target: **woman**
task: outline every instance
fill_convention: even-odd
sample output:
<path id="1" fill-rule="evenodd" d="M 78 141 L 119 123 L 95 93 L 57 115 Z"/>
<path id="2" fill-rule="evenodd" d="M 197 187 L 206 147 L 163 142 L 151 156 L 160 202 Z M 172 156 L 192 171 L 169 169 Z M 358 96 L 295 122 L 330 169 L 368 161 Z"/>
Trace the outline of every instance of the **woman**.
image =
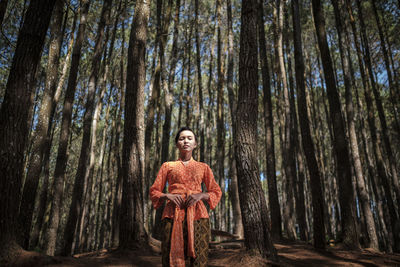
<path id="1" fill-rule="evenodd" d="M 150 189 L 150 197 L 155 209 L 159 208 L 166 199 L 167 201 L 162 217 L 163 234 L 162 241 L 162 262 L 163 266 L 179 267 L 185 267 L 185 258 L 190 257 L 190 262 L 191 266 L 207 266 L 208 256 L 208 245 L 210 229 L 209 222 L 209 216 L 203 201 L 207 202 L 212 210 L 214 209 L 220 200 L 222 192 L 215 180 L 212 172 L 210 168 L 207 164 L 195 161 L 192 157 L 192 152 L 197 146 L 197 141 L 194 133 L 189 127 L 183 127 L 178 132 L 175 138 L 176 147 L 179 149 L 180 157 L 177 161 L 165 162 L 161 167 L 154 183 Z M 163 193 L 163 189 L 168 181 L 168 193 Z M 202 182 L 206 187 L 208 192 L 202 192 Z"/>

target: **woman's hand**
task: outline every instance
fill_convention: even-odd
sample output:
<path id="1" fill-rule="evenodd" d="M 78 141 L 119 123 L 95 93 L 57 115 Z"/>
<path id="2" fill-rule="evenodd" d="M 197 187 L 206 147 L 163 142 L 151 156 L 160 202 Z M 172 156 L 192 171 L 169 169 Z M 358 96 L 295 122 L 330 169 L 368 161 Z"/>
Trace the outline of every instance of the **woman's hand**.
<path id="1" fill-rule="evenodd" d="M 167 193 L 162 196 L 162 198 L 170 200 L 173 203 L 177 206 L 181 208 L 184 208 L 185 202 L 180 194 L 171 194 Z"/>
<path id="2" fill-rule="evenodd" d="M 209 199 L 209 195 L 206 193 L 199 193 L 197 194 L 193 194 L 188 196 L 185 202 L 185 206 L 188 207 L 195 205 L 198 201 L 203 200 L 207 200 Z"/>

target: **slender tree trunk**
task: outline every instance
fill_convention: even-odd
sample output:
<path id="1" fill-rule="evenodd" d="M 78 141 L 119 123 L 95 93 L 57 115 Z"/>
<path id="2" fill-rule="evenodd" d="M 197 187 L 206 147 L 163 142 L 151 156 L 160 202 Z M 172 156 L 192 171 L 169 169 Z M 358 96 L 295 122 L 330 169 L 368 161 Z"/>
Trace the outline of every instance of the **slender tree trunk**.
<path id="1" fill-rule="evenodd" d="M 53 199 L 50 214 L 49 226 L 47 230 L 45 248 L 46 254 L 50 255 L 54 255 L 58 229 L 60 218 L 60 211 L 62 204 L 62 199 L 64 183 L 64 176 L 66 168 L 67 160 L 68 139 L 70 135 L 70 130 L 72 114 L 72 110 L 77 80 L 78 69 L 81 56 L 81 49 L 84 40 L 86 25 L 86 20 L 89 8 L 90 1 L 85 0 L 81 2 L 81 9 L 80 22 L 77 35 L 77 39 L 74 45 L 72 55 L 72 59 L 67 89 L 65 94 L 64 105 L 62 113 L 63 115 L 61 125 L 60 136 L 57 156 L 56 165 L 54 173 L 53 195 Z"/>
<path id="2" fill-rule="evenodd" d="M 22 231 L 20 232 L 21 244 L 23 248 L 28 249 L 33 217 L 34 207 L 37 189 L 39 184 L 39 180 L 43 164 L 43 159 L 46 148 L 49 144 L 49 138 L 48 131 L 50 123 L 49 121 L 52 111 L 52 103 L 56 88 L 56 83 L 58 75 L 58 70 L 59 60 L 62 42 L 62 35 L 63 1 L 57 0 L 55 6 L 54 14 L 50 28 L 51 32 L 48 64 L 46 73 L 47 73 L 46 81 L 36 127 L 32 142 L 33 144 L 30 152 L 31 155 L 28 166 L 28 172 L 25 179 L 24 187 L 20 206 L 19 221 Z"/>
<path id="3" fill-rule="evenodd" d="M 299 4 L 298 0 L 294 0 L 292 3 L 293 23 L 294 52 L 295 54 L 295 67 L 297 95 L 297 106 L 299 114 L 301 135 L 302 144 L 305 155 L 310 178 L 310 183 L 312 199 L 314 244 L 315 248 L 325 248 L 325 234 L 324 211 L 323 199 L 321 184 L 321 176 L 318 164 L 315 155 L 316 155 L 310 129 L 305 90 L 304 74 L 305 70 L 302 49 L 300 15 Z"/>
<path id="4" fill-rule="evenodd" d="M 94 141 L 92 135 L 92 127 L 93 115 L 95 107 L 95 96 L 100 67 L 101 57 L 104 46 L 104 30 L 110 15 L 112 0 L 106 0 L 103 6 L 97 32 L 93 58 L 92 61 L 92 72 L 89 79 L 89 84 L 87 97 L 87 101 L 85 105 L 85 112 L 83 122 L 83 135 L 78 167 L 75 179 L 72 200 L 68 217 L 64 233 L 64 237 L 65 243 L 63 249 L 63 255 L 70 255 L 73 250 L 73 242 L 75 233 L 79 233 L 80 231 L 78 222 L 80 217 L 82 218 L 84 214 L 84 202 L 85 204 L 84 191 L 85 187 L 89 188 L 88 183 L 88 179 L 93 171 L 94 166 L 93 162 L 90 162 L 90 149 Z M 80 246 L 79 234 L 76 239 L 75 248 Z"/>
<path id="5" fill-rule="evenodd" d="M 364 70 L 364 64 L 362 58 L 361 49 L 358 40 L 356 32 L 355 17 L 354 19 L 350 1 L 346 1 L 346 5 L 349 16 L 354 38 L 354 43 L 357 51 L 357 55 L 360 72 L 364 89 L 365 102 L 367 106 L 367 119 L 370 130 L 372 149 L 375 160 L 375 164 L 377 171 L 378 176 L 383 187 L 384 188 L 387 207 L 389 211 L 390 216 L 390 223 L 388 226 L 391 228 L 395 228 L 396 223 L 398 221 L 393 199 L 391 193 L 389 182 L 389 178 L 386 173 L 382 156 L 380 149 L 380 143 L 375 123 L 375 116 L 374 118 L 375 111 L 372 100 L 370 89 L 367 76 L 369 71 L 368 68 Z M 393 237 L 394 243 L 398 245 L 400 240 L 397 234 L 389 229 L 389 231 Z M 380 204 L 379 199 L 380 199 L 379 194 L 376 194 L 379 208 Z M 370 180 L 374 183 L 374 178 Z"/>
<path id="6" fill-rule="evenodd" d="M 0 201 L 2 205 L 0 213 L 0 258 L 8 253 L 17 246 L 16 241 L 18 233 L 24 229 L 18 229 L 17 222 L 23 175 L 24 153 L 29 132 L 28 127 L 29 113 L 32 107 L 31 93 L 33 92 L 36 85 L 35 78 L 37 67 L 40 61 L 45 38 L 55 3 L 55 1 L 39 0 L 30 3 L 21 29 L 19 33 L 2 104 L 0 112 L 0 190 L 1 194 Z"/>
<path id="7" fill-rule="evenodd" d="M 288 238 L 293 240 L 296 239 L 296 234 L 294 226 L 295 222 L 294 199 L 294 194 L 293 190 L 296 177 L 295 154 L 292 140 L 293 130 L 293 121 L 291 120 L 291 116 L 289 93 L 288 83 L 286 78 L 287 76 L 283 52 L 283 36 L 284 6 L 287 2 L 284 0 L 277 0 L 278 10 L 278 38 L 277 42 L 279 69 L 279 74 L 283 87 L 283 126 L 284 130 L 283 139 L 283 149 L 282 153 L 283 159 L 283 165 L 285 172 L 286 184 L 287 202 L 283 209 L 283 213 L 286 232 Z"/>
<path id="8" fill-rule="evenodd" d="M 223 87 L 224 83 L 224 79 L 222 57 L 222 47 L 221 26 L 222 22 L 221 15 L 221 0 L 216 0 L 217 26 L 217 90 L 217 147 L 216 154 L 218 170 L 218 178 L 219 184 L 222 190 L 222 194 L 220 206 L 218 210 L 217 216 L 217 220 L 220 225 L 216 228 L 220 230 L 225 230 L 225 224 L 223 219 L 225 214 L 225 179 L 224 170 L 225 142 L 224 107 L 223 109 L 224 101 L 224 89 Z"/>
<path id="9" fill-rule="evenodd" d="M 352 94 L 351 81 L 349 65 L 349 55 L 345 55 L 348 45 L 347 40 L 344 40 L 345 36 L 345 30 L 346 30 L 342 24 L 343 19 L 340 14 L 341 14 L 337 1 L 332 1 L 335 13 L 336 27 L 338 31 L 339 43 L 339 47 L 343 71 L 346 100 L 346 111 L 350 145 L 351 145 L 351 154 L 354 164 L 354 168 L 359 195 L 362 209 L 365 219 L 368 237 L 368 242 L 367 246 L 377 250 L 379 250 L 379 246 L 372 212 L 371 212 L 369 196 L 366 189 L 362 167 L 361 163 L 359 150 L 355 127 Z"/>
<path id="10" fill-rule="evenodd" d="M 227 86 L 229 102 L 231 119 L 232 127 L 232 137 L 235 136 L 236 122 L 235 116 L 237 107 L 236 96 L 233 86 L 234 62 L 234 39 L 233 32 L 232 11 L 232 7 L 231 0 L 227 0 L 227 17 L 228 23 L 227 27 L 228 51 L 227 79 Z M 231 179 L 230 188 L 230 197 L 232 205 L 233 229 L 233 233 L 239 238 L 243 238 L 243 228 L 242 219 L 239 200 L 238 189 L 238 182 L 236 162 L 235 157 L 230 148 L 230 175 Z"/>
<path id="11" fill-rule="evenodd" d="M 364 51 L 364 61 L 368 70 L 372 91 L 375 98 L 375 102 L 382 131 L 381 132 L 382 137 L 387 156 L 389 163 L 389 170 L 392 176 L 392 181 L 397 201 L 397 212 L 400 213 L 400 188 L 398 179 L 398 175 L 396 163 L 396 160 L 393 154 L 390 140 L 389 139 L 388 132 L 389 132 L 383 107 L 373 72 L 368 40 L 367 38 L 362 9 L 361 5 L 359 0 L 357 0 L 358 12 L 360 24 L 361 34 L 361 39 L 363 43 Z M 396 250 L 400 251 L 400 246 L 398 246 Z M 400 224 L 397 228 L 400 230 Z"/>
<path id="12" fill-rule="evenodd" d="M 126 87 L 124 136 L 123 145 L 122 163 L 123 179 L 122 202 L 120 228 L 120 247 L 129 247 L 142 244 L 147 237 L 144 227 L 143 220 L 142 199 L 143 201 L 141 180 L 144 173 L 144 95 L 146 64 L 145 57 L 147 33 L 147 25 L 150 13 L 150 2 L 143 0 L 137 0 L 135 8 L 135 13 L 131 29 L 129 44 L 128 55 Z"/>
<path id="13" fill-rule="evenodd" d="M 257 130 L 258 96 L 257 31 L 257 1 L 251 0 L 243 0 L 241 11 L 240 47 L 239 62 L 239 88 L 237 118 L 236 124 L 235 149 L 236 158 L 238 173 L 238 184 L 241 209 L 244 229 L 245 243 L 246 248 L 252 252 L 274 260 L 278 259 L 276 252 L 271 240 L 268 226 L 270 222 L 268 216 L 266 203 L 263 191 L 261 185 L 257 161 Z"/>
<path id="14" fill-rule="evenodd" d="M 199 125 L 200 147 L 200 161 L 204 163 L 205 157 L 205 134 L 204 127 L 205 129 L 204 120 L 203 94 L 202 74 L 201 65 L 201 47 L 200 36 L 199 29 L 200 31 L 199 20 L 199 0 L 195 0 L 195 33 L 196 51 L 196 55 L 197 77 L 197 81 L 199 93 Z"/>
<path id="15" fill-rule="evenodd" d="M 345 134 L 344 122 L 341 112 L 341 105 L 333 71 L 332 64 L 325 28 L 325 20 L 320 0 L 312 0 L 312 6 L 314 19 L 318 40 L 318 44 L 321 56 L 326 84 L 329 104 L 331 121 L 333 124 L 334 137 L 333 142 L 336 158 L 336 164 L 339 186 L 339 195 L 341 218 L 342 234 L 344 245 L 352 249 L 360 249 L 357 230 L 353 186 L 352 188 L 351 166 L 349 156 L 348 146 Z"/>
<path id="16" fill-rule="evenodd" d="M 274 126 L 272 110 L 271 90 L 270 79 L 266 49 L 266 42 L 265 38 L 263 6 L 262 1 L 260 0 L 258 4 L 258 18 L 259 40 L 260 55 L 262 67 L 263 96 L 264 116 L 266 139 L 266 156 L 267 174 L 268 186 L 269 208 L 271 215 L 271 235 L 273 239 L 279 239 L 282 237 L 281 224 L 281 216 L 276 177 L 276 172 L 274 134 Z"/>
<path id="17" fill-rule="evenodd" d="M 389 85 L 390 98 L 389 99 L 391 103 L 392 107 L 392 114 L 394 118 L 394 124 L 398 134 L 400 133 L 399 116 L 398 112 L 399 106 L 399 91 L 396 95 L 396 84 L 393 78 L 392 71 L 390 67 L 389 55 L 388 50 L 386 46 L 386 40 L 385 40 L 381 21 L 378 13 L 379 7 L 379 2 L 377 6 L 376 0 L 370 0 L 374 14 L 378 30 L 380 40 L 380 44 L 386 69 L 386 73 Z M 393 72 L 394 74 L 394 69 Z"/>
<path id="18" fill-rule="evenodd" d="M 125 104 L 126 72 L 124 72 L 125 46 L 125 33 L 122 36 L 121 48 L 120 67 L 120 90 L 119 94 L 120 96 L 118 113 L 116 119 L 116 132 L 115 141 L 113 147 L 117 168 L 116 183 L 114 187 L 115 188 L 113 205 L 112 224 L 111 243 L 113 247 L 119 246 L 120 220 L 121 216 L 122 194 L 123 179 L 122 174 L 122 166 L 121 153 L 120 138 L 122 119 L 123 108 Z M 125 22 L 126 21 L 122 20 L 122 32 L 125 32 Z M 124 4 L 123 10 L 126 10 L 126 4 Z"/>

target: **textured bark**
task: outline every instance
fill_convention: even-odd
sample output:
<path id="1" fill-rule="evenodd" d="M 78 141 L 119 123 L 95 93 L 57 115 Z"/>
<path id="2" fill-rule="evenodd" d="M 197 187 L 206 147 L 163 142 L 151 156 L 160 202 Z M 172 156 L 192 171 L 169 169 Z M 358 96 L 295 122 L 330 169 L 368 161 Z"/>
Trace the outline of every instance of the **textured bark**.
<path id="1" fill-rule="evenodd" d="M 144 91 L 146 77 L 146 64 L 145 57 L 147 34 L 147 27 L 150 11 L 150 3 L 144 0 L 140 0 L 136 2 L 134 19 L 131 28 L 128 53 L 126 88 L 124 137 L 123 144 L 122 164 L 123 180 L 122 200 L 120 230 L 120 247 L 129 247 L 142 244 L 147 237 L 144 227 L 143 218 L 142 201 L 143 201 L 141 180 L 144 173 Z"/>
<path id="2" fill-rule="evenodd" d="M 6 86 L 5 93 L 1 107 L 0 114 L 0 190 L 1 194 L 0 201 L 2 203 L 0 211 L 0 257 L 7 254 L 15 245 L 17 234 L 23 229 L 18 229 L 17 224 L 18 210 L 20 201 L 24 162 L 24 152 L 26 147 L 29 131 L 28 127 L 29 113 L 32 107 L 31 94 L 34 90 L 35 84 L 35 76 L 38 64 L 39 64 L 46 34 L 48 28 L 55 3 L 55 1 L 38 0 L 30 3 L 21 30 L 20 30 Z"/>
<path id="3" fill-rule="evenodd" d="M 234 44 L 232 14 L 232 7 L 231 0 L 227 0 L 227 23 L 228 55 L 227 78 L 227 86 L 229 102 L 231 119 L 232 127 L 232 136 L 235 136 L 236 122 L 235 116 L 237 107 L 236 96 L 233 86 L 234 58 Z M 236 160 L 230 147 L 230 176 L 231 180 L 230 187 L 230 197 L 232 205 L 233 223 L 233 233 L 239 238 L 243 238 L 243 228 L 242 219 L 239 200 L 238 189 L 238 180 L 237 173 Z"/>
<path id="4" fill-rule="evenodd" d="M 354 196 L 351 173 L 351 166 L 349 157 L 348 144 L 346 139 L 344 123 L 341 111 L 341 105 L 338 92 L 336 85 L 332 62 L 329 49 L 325 27 L 325 20 L 320 0 L 312 0 L 312 6 L 315 26 L 318 40 L 318 44 L 322 61 L 327 90 L 331 121 L 333 125 L 334 138 L 333 143 L 336 159 L 336 164 L 339 186 L 339 195 L 342 232 L 342 236 L 344 245 L 351 249 L 360 249 L 357 230 L 355 209 Z"/>
<path id="5" fill-rule="evenodd" d="M 275 260 L 278 258 L 270 237 L 269 222 L 266 203 L 260 180 L 259 171 L 257 161 L 257 131 L 258 97 L 257 28 L 257 1 L 251 0 L 242 0 L 241 17 L 240 44 L 239 65 L 239 85 L 237 119 L 236 123 L 235 150 L 238 173 L 238 182 L 240 203 L 244 228 L 245 244 L 246 248 L 251 252 Z"/>
<path id="6" fill-rule="evenodd" d="M 199 103 L 199 131 L 200 161 L 204 163 L 205 157 L 205 135 L 204 114 L 203 93 L 202 77 L 201 62 L 201 47 L 200 36 L 199 29 L 200 31 L 199 18 L 199 0 L 195 0 L 195 31 L 196 53 L 197 80 Z"/>
<path id="7" fill-rule="evenodd" d="M 224 166 L 225 148 L 225 136 L 224 113 L 224 107 L 223 109 L 224 101 L 224 87 L 223 89 L 224 81 L 224 74 L 222 56 L 222 45 L 221 26 L 222 22 L 221 15 L 221 0 L 217 0 L 216 3 L 217 25 L 217 92 L 217 145 L 218 149 L 216 150 L 217 170 L 218 175 L 217 179 L 222 190 L 222 194 L 220 206 L 217 210 L 217 222 L 220 224 L 215 227 L 220 230 L 226 230 L 225 222 L 223 218 L 225 218 L 225 183 Z"/>
<path id="8" fill-rule="evenodd" d="M 369 68 L 364 69 L 364 62 L 363 62 L 361 49 L 358 41 L 356 27 L 350 2 L 346 0 L 346 5 L 349 16 L 353 34 L 354 36 L 354 42 L 357 52 L 358 62 L 363 84 L 365 101 L 367 108 L 367 120 L 370 130 L 371 140 L 374 158 L 378 176 L 385 192 L 386 203 L 390 216 L 390 227 L 389 231 L 393 237 L 394 243 L 393 251 L 400 248 L 400 234 L 390 229 L 396 229 L 396 225 L 398 222 L 398 217 L 391 192 L 389 178 L 386 173 L 383 157 L 380 149 L 380 142 L 375 121 L 375 110 L 372 98 L 370 84 L 368 80 L 369 72 Z"/>
<path id="9" fill-rule="evenodd" d="M 87 98 L 85 105 L 85 112 L 83 120 L 83 134 L 78 166 L 75 179 L 73 191 L 72 200 L 64 233 L 64 240 L 63 255 L 70 255 L 74 249 L 73 244 L 75 233 L 80 233 L 79 218 L 83 218 L 85 213 L 85 195 L 84 197 L 85 188 L 89 188 L 88 179 L 92 174 L 94 166 L 94 162 L 90 160 L 90 154 L 91 146 L 95 141 L 92 137 L 94 109 L 95 109 L 95 101 L 96 89 L 99 76 L 101 58 L 104 47 L 104 43 L 105 27 L 108 22 L 111 8 L 112 0 L 106 0 L 103 5 L 97 32 L 93 56 L 91 65 L 92 69 L 89 79 Z M 80 247 L 80 235 L 76 234 L 77 239 L 75 243 L 75 248 Z"/>
<path id="10" fill-rule="evenodd" d="M 62 31 L 63 9 L 64 4 L 61 0 L 57 0 L 55 5 L 54 12 L 50 28 L 51 33 L 49 49 L 48 63 L 46 71 L 46 80 L 39 112 L 35 133 L 32 137 L 32 148 L 30 152 L 31 155 L 28 166 L 28 171 L 25 180 L 20 207 L 20 212 L 18 218 L 20 226 L 20 241 L 23 248 L 28 249 L 29 246 L 30 232 L 32 224 L 35 200 L 37 189 L 39 184 L 39 180 L 43 164 L 43 160 L 46 149 L 49 145 L 50 138 L 49 133 L 50 118 L 52 118 L 52 103 L 56 90 L 59 60 L 62 42 Z"/>
<path id="11" fill-rule="evenodd" d="M 316 158 L 316 153 L 310 130 L 309 119 L 307 111 L 307 105 L 305 89 L 304 73 L 305 69 L 304 64 L 302 48 L 301 32 L 300 15 L 299 4 L 298 0 L 294 0 L 292 3 L 293 21 L 293 30 L 295 61 L 295 68 L 297 95 L 297 106 L 299 115 L 301 136 L 302 144 L 305 155 L 310 178 L 310 183 L 312 199 L 313 221 L 313 232 L 314 246 L 317 248 L 325 248 L 325 231 L 323 198 L 321 184 L 321 176 L 318 164 Z"/>
<path id="12" fill-rule="evenodd" d="M 357 0 L 358 12 L 360 24 L 361 35 L 361 39 L 363 43 L 364 51 L 364 61 L 368 70 L 370 81 L 371 87 L 375 100 L 375 104 L 377 109 L 379 120 L 381 127 L 381 135 L 389 164 L 389 170 L 391 174 L 392 178 L 392 184 L 394 192 L 396 196 L 397 203 L 397 213 L 400 213 L 400 188 L 398 178 L 398 173 L 396 164 L 396 160 L 393 154 L 392 147 L 388 134 L 389 132 L 387 125 L 386 118 L 381 99 L 380 92 L 378 91 L 378 87 L 376 83 L 370 55 L 368 39 L 367 40 L 366 28 L 364 22 L 363 13 L 361 4 L 359 0 Z M 400 251 L 400 245 L 396 250 Z M 400 231 L 400 224 L 398 227 Z"/>
<path id="13" fill-rule="evenodd" d="M 281 224 L 281 216 L 277 185 L 276 179 L 275 158 L 274 130 L 274 126 L 272 110 L 271 89 L 267 55 L 266 52 L 266 45 L 264 23 L 264 18 L 262 1 L 259 1 L 258 5 L 258 18 L 259 40 L 260 55 L 262 67 L 263 98 L 265 130 L 266 134 L 266 162 L 268 186 L 269 208 L 271 215 L 271 236 L 275 239 L 279 239 L 282 237 Z"/>
<path id="14" fill-rule="evenodd" d="M 115 156 L 116 165 L 117 169 L 116 182 L 114 187 L 112 223 L 111 244 L 115 247 L 119 245 L 120 219 L 121 215 L 122 193 L 123 180 L 122 173 L 122 167 L 120 139 L 122 120 L 123 107 L 125 106 L 125 98 L 126 76 L 124 71 L 125 47 L 125 35 L 122 35 L 121 51 L 120 64 L 120 79 L 121 83 L 119 88 L 120 92 L 119 107 L 116 119 L 116 132 L 115 141 L 113 145 L 113 152 Z M 125 29 L 125 23 L 122 19 L 122 33 Z M 126 6 L 125 4 L 123 10 L 125 10 Z"/>
<path id="15" fill-rule="evenodd" d="M 76 87 L 79 64 L 81 56 L 81 49 L 84 39 L 86 27 L 86 21 L 90 3 L 90 1 L 85 0 L 81 2 L 81 6 L 80 23 L 78 28 L 77 39 L 74 45 L 72 56 L 72 60 L 69 75 L 67 88 L 65 93 L 64 104 L 62 114 L 63 114 L 60 133 L 56 164 L 54 174 L 53 195 L 52 208 L 51 206 L 49 226 L 47 230 L 46 237 L 47 241 L 45 247 L 46 254 L 50 255 L 54 255 L 58 229 L 60 218 L 60 211 L 62 204 L 62 199 L 64 183 L 64 176 L 68 159 L 67 154 L 68 144 L 68 140 L 70 136 L 70 132 L 72 115 L 72 109 Z"/>
<path id="16" fill-rule="evenodd" d="M 351 154 L 354 166 L 355 176 L 356 176 L 357 190 L 358 191 L 362 209 L 364 215 L 368 239 L 367 247 L 370 247 L 379 251 L 379 247 L 373 215 L 370 206 L 370 201 L 369 196 L 366 190 L 363 171 L 361 163 L 357 137 L 356 133 L 354 117 L 354 110 L 352 96 L 352 92 L 355 88 L 352 88 L 352 81 L 350 76 L 349 57 L 351 55 L 346 55 L 347 49 L 349 46 L 348 42 L 345 38 L 345 29 L 342 23 L 344 19 L 341 15 L 341 11 L 337 1 L 331 1 L 334 8 L 335 17 L 337 32 L 338 30 L 339 47 L 341 58 L 345 88 L 347 121 L 348 127 L 349 139 L 351 147 Z M 343 0 L 339 2 L 342 4 Z"/>
<path id="17" fill-rule="evenodd" d="M 378 30 L 380 40 L 380 44 L 383 56 L 386 72 L 387 78 L 389 85 L 390 98 L 389 99 L 391 103 L 392 114 L 394 118 L 394 126 L 397 132 L 400 133 L 399 116 L 398 112 L 400 102 L 399 98 L 400 92 L 398 92 L 398 88 L 393 78 L 392 71 L 390 67 L 389 52 L 387 46 L 390 47 L 386 43 L 384 36 L 382 24 L 378 11 L 380 10 L 379 3 L 375 0 L 370 0 L 374 14 Z M 398 192 L 396 196 L 399 196 Z M 396 136 L 400 136 L 399 134 Z M 396 141 L 400 141 L 399 139 Z M 394 75 L 394 68 L 393 73 Z"/>

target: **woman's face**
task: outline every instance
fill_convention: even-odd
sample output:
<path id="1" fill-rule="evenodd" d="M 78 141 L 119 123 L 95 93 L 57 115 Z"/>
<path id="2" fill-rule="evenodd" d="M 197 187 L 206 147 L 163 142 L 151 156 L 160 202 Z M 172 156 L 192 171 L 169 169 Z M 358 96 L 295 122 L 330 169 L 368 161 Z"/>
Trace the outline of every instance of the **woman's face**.
<path id="1" fill-rule="evenodd" d="M 188 130 L 185 130 L 180 133 L 177 144 L 176 145 L 180 152 L 190 152 L 194 150 L 197 146 L 197 144 L 193 132 Z"/>

